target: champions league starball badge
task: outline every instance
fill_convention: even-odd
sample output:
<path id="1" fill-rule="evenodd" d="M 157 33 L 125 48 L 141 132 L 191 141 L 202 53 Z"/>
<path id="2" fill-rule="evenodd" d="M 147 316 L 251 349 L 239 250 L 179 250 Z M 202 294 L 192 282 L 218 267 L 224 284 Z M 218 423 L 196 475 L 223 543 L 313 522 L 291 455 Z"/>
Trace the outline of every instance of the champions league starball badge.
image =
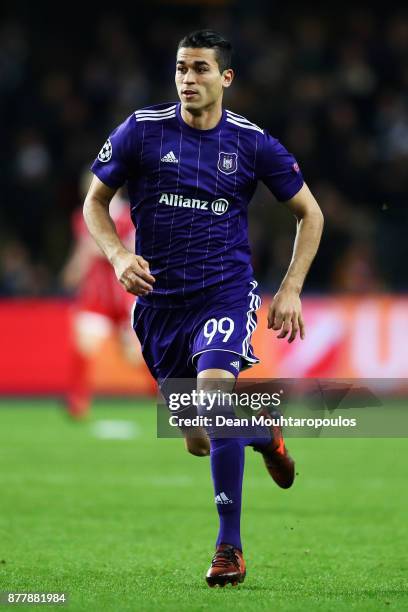
<path id="1" fill-rule="evenodd" d="M 102 162 L 107 162 L 111 159 L 112 155 L 112 147 L 110 139 L 108 138 L 107 140 L 100 151 L 98 155 L 98 160 Z"/>
<path id="2" fill-rule="evenodd" d="M 236 172 L 237 168 L 237 153 L 233 153 L 219 152 L 218 167 L 219 171 L 225 174 L 231 174 Z"/>

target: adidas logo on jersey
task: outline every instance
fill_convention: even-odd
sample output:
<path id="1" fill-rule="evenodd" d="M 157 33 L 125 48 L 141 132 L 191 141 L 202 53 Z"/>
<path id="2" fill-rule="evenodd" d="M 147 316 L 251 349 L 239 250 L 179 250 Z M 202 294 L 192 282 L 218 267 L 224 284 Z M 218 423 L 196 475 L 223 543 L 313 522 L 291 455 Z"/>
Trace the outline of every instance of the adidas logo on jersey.
<path id="1" fill-rule="evenodd" d="M 233 500 L 229 499 L 225 493 L 223 492 L 221 492 L 221 493 L 215 496 L 215 503 L 218 504 L 232 504 L 233 502 Z"/>
<path id="2" fill-rule="evenodd" d="M 230 365 L 234 367 L 235 369 L 239 371 L 240 369 L 240 361 L 232 361 L 234 362 L 230 362 Z"/>
<path id="3" fill-rule="evenodd" d="M 175 155 L 173 151 L 171 149 L 171 151 L 162 157 L 161 160 L 162 162 L 173 163 L 178 163 L 178 160 Z"/>

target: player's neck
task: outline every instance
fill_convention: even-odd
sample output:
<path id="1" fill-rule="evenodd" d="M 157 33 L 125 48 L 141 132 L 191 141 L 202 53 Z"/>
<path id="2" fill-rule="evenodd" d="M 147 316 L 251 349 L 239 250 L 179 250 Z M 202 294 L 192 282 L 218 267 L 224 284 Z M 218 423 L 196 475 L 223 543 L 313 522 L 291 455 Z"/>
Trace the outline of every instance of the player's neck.
<path id="1" fill-rule="evenodd" d="M 186 124 L 193 128 L 203 130 L 208 130 L 217 126 L 222 117 L 222 106 L 220 103 L 219 105 L 193 113 L 190 111 L 185 109 L 183 105 L 181 105 L 181 117 Z"/>

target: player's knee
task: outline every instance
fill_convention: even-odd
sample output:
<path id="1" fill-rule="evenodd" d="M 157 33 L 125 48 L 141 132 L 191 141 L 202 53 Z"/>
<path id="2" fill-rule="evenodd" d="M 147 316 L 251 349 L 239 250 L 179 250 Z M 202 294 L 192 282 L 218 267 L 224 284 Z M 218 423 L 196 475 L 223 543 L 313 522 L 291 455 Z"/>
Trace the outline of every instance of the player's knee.
<path id="1" fill-rule="evenodd" d="M 208 439 L 204 438 L 185 438 L 185 444 L 186 450 L 191 454 L 199 457 L 208 456 L 210 453 L 210 444 Z"/>

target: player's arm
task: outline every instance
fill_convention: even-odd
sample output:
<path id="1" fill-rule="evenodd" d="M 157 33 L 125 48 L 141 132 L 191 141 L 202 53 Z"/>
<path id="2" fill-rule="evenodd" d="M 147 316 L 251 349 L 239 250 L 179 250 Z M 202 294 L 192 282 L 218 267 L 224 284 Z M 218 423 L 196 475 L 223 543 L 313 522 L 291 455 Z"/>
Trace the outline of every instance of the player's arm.
<path id="1" fill-rule="evenodd" d="M 137 295 L 145 295 L 153 290 L 152 284 L 156 281 L 150 273 L 148 262 L 141 257 L 129 251 L 120 240 L 114 223 L 109 213 L 109 204 L 116 191 L 104 184 L 101 180 L 94 176 L 84 203 L 83 211 L 86 224 L 91 235 L 114 268 L 118 280 L 128 292 Z"/>
<path id="2" fill-rule="evenodd" d="M 285 203 L 297 218 L 297 230 L 292 258 L 286 274 L 269 308 L 268 317 L 268 328 L 280 331 L 278 338 L 284 338 L 290 333 L 288 341 L 292 343 L 299 331 L 302 339 L 305 335 L 305 327 L 303 322 L 300 295 L 307 273 L 317 252 L 323 228 L 323 214 L 318 204 L 306 184 L 305 182 L 297 194 Z"/>

